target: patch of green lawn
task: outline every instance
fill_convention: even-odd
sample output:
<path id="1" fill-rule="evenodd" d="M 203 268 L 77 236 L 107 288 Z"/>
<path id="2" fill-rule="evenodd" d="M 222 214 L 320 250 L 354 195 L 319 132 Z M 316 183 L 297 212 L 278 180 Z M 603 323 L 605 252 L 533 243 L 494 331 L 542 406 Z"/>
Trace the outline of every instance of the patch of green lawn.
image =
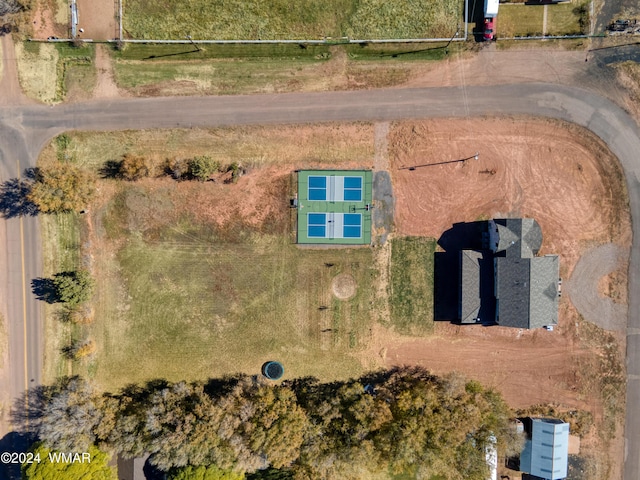
<path id="1" fill-rule="evenodd" d="M 433 328 L 433 292 L 435 239 L 420 237 L 401 237 L 392 239 L 391 249 L 389 295 L 391 310 L 391 323 L 400 333 L 417 335 L 427 333 Z"/>
<path id="2" fill-rule="evenodd" d="M 192 93 L 209 94 L 236 94 L 266 92 L 277 92 L 295 90 L 297 86 L 306 82 L 312 75 L 304 70 L 324 60 L 302 59 L 293 58 L 284 60 L 272 59 L 237 60 L 202 62 L 160 62 L 154 63 L 130 61 L 117 62 L 115 66 L 115 78 L 118 85 L 123 88 L 134 89 L 150 85 L 156 85 L 165 82 L 174 82 L 179 83 L 170 90 L 162 93 L 179 95 Z M 141 95 L 153 94 L 153 90 L 140 90 Z M 189 90 L 180 82 L 189 82 Z"/>
<path id="3" fill-rule="evenodd" d="M 133 44 L 127 46 L 124 51 L 115 53 L 114 73 L 117 84 L 123 88 L 135 89 L 149 85 L 185 81 L 192 82 L 191 89 L 195 89 L 204 94 L 221 94 L 250 93 L 258 91 L 277 91 L 295 89 L 296 84 L 304 82 L 314 72 L 307 72 L 310 68 L 323 63 L 330 57 L 328 46 L 321 46 L 275 45 L 203 45 L 197 50 L 191 44 L 179 45 L 141 45 Z M 177 86 L 175 92 L 164 92 L 179 94 L 189 93 L 184 84 Z"/>
<path id="4" fill-rule="evenodd" d="M 538 5 L 512 4 L 501 4 L 496 22 L 497 34 L 498 38 L 518 36 L 533 36 L 542 35 L 543 25 L 544 6 Z"/>
<path id="5" fill-rule="evenodd" d="M 581 6 L 574 3 L 563 3 L 565 4 L 548 5 L 547 24 L 547 33 L 550 35 L 579 35 L 583 33 L 581 22 Z"/>
<path id="6" fill-rule="evenodd" d="M 329 46 L 325 45 L 201 45 L 198 51 L 191 45 L 128 44 L 123 51 L 113 53 L 116 83 L 122 88 L 133 90 L 134 94 L 143 95 L 174 94 L 178 95 L 199 94 L 228 94 L 266 92 L 307 91 L 353 88 L 374 88 L 401 84 L 411 76 L 411 60 L 442 60 L 449 53 L 464 49 L 463 44 L 454 44 L 445 49 L 446 43 L 419 45 L 395 44 L 361 44 Z"/>

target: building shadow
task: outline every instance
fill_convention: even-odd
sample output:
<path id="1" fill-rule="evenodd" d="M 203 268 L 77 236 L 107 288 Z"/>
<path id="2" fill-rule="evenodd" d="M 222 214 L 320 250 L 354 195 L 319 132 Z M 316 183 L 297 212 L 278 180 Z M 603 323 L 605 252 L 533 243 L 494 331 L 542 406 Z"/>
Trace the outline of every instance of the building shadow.
<path id="1" fill-rule="evenodd" d="M 484 10 L 485 0 L 469 0 L 468 9 L 468 17 L 467 19 L 468 23 L 476 25 L 470 33 L 476 42 L 484 42 Z"/>
<path id="2" fill-rule="evenodd" d="M 493 282 L 494 268 L 493 257 L 488 248 L 487 225 L 486 221 L 456 223 L 449 229 L 442 234 L 437 243 L 444 251 L 435 253 L 434 260 L 434 320 L 439 321 L 448 321 L 458 323 L 460 320 L 461 256 L 463 250 L 472 250 L 482 254 L 478 260 L 480 273 L 479 284 L 481 301 L 478 317 L 483 325 L 494 325 L 493 320 L 495 316 L 495 300 L 493 296 Z"/>

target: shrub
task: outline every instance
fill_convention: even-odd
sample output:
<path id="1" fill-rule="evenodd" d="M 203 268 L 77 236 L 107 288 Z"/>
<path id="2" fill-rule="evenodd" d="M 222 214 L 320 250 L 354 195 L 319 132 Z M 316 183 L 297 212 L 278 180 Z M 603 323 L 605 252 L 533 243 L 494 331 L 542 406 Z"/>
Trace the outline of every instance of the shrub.
<path id="1" fill-rule="evenodd" d="M 201 181 L 205 181 L 209 179 L 211 175 L 219 171 L 220 167 L 220 163 L 207 156 L 197 156 L 190 160 L 188 165 L 189 171 L 189 175 L 193 178 Z"/>
<path id="2" fill-rule="evenodd" d="M 27 196 L 28 200 L 37 206 L 38 210 L 43 213 L 59 213 L 75 211 L 79 212 L 85 208 L 95 193 L 95 179 L 87 172 L 72 164 L 62 163 L 55 166 L 37 169 L 35 179 Z"/>
<path id="3" fill-rule="evenodd" d="M 68 318 L 72 323 L 85 325 L 93 323 L 94 318 L 94 311 L 92 307 L 88 305 L 83 305 L 73 309 L 69 313 Z"/>
<path id="4" fill-rule="evenodd" d="M 130 154 L 126 154 L 120 163 L 119 167 L 118 176 L 124 180 L 135 181 L 149 176 L 150 170 L 144 157 Z"/>
<path id="5" fill-rule="evenodd" d="M 174 180 L 179 180 L 183 178 L 189 174 L 189 163 L 182 159 L 172 158 L 174 159 L 167 159 L 165 167 L 165 173 L 171 176 Z"/>

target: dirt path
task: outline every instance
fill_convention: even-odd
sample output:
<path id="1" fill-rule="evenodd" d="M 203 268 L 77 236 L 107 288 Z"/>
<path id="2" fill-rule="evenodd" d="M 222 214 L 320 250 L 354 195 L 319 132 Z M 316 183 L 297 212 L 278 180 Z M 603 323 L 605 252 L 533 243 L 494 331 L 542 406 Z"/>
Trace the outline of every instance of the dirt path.
<path id="1" fill-rule="evenodd" d="M 126 96 L 121 93 L 115 82 L 114 77 L 113 66 L 111 62 L 111 58 L 107 50 L 108 46 L 101 44 L 96 44 L 95 60 L 95 64 L 97 79 L 96 85 L 93 92 L 93 98 L 116 98 Z"/>
<path id="2" fill-rule="evenodd" d="M 626 327 L 628 309 L 626 304 L 616 303 L 610 298 L 601 295 L 598 288 L 601 279 L 618 269 L 627 267 L 630 252 L 628 247 L 624 247 L 612 243 L 608 243 L 591 249 L 584 253 L 576 265 L 572 275 L 566 283 L 567 292 L 573 304 L 584 318 L 606 330 L 624 331 Z M 626 281 L 622 288 L 626 288 Z"/>
<path id="3" fill-rule="evenodd" d="M 375 146 L 374 161 L 374 170 L 379 171 L 385 171 L 389 170 L 388 142 L 388 138 L 390 123 L 388 122 L 380 122 L 375 124 L 374 129 L 374 134 L 375 138 L 374 142 Z"/>

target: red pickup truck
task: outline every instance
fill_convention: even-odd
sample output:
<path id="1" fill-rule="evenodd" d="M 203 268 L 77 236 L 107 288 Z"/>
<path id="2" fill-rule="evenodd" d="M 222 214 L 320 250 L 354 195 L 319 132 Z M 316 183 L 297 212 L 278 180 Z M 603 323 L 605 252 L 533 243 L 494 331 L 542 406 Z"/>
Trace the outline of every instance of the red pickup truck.
<path id="1" fill-rule="evenodd" d="M 495 39 L 495 23 L 496 17 L 488 17 L 484 19 L 484 39 L 490 41 Z"/>

